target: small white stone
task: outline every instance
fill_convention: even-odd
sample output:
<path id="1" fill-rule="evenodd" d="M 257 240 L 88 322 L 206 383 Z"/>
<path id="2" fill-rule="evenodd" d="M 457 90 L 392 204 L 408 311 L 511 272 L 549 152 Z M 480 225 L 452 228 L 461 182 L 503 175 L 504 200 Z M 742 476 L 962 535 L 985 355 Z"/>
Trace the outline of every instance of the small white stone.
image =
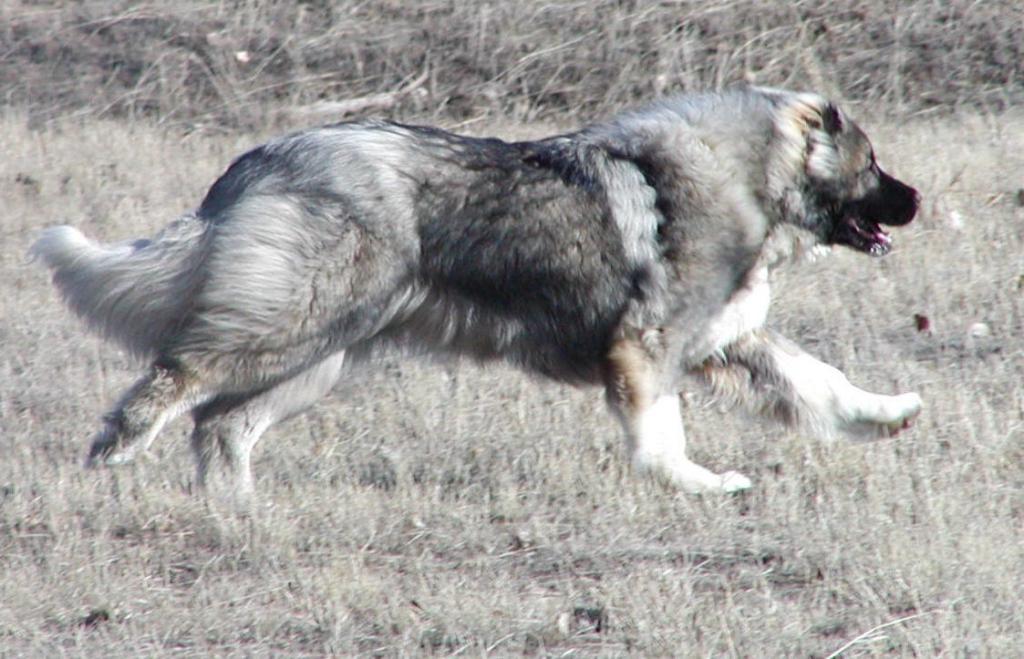
<path id="1" fill-rule="evenodd" d="M 976 322 L 971 325 L 968 330 L 969 336 L 973 338 L 981 338 L 991 336 L 991 329 L 986 323 L 980 322 Z"/>

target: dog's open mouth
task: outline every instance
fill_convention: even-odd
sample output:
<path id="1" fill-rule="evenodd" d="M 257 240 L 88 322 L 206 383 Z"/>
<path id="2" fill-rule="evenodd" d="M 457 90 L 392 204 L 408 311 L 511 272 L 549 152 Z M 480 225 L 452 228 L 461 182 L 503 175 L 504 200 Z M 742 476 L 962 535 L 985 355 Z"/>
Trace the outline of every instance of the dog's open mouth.
<path id="1" fill-rule="evenodd" d="M 834 227 L 832 231 L 831 242 L 848 246 L 873 256 L 884 256 L 892 250 L 893 240 L 880 225 L 903 226 L 912 221 L 919 207 L 920 199 L 917 191 L 878 169 L 879 186 L 864 197 L 846 202 L 836 210 Z"/>
<path id="2" fill-rule="evenodd" d="M 837 225 L 833 237 L 833 242 L 849 246 L 874 256 L 884 256 L 890 252 L 892 245 L 892 239 L 887 232 L 882 229 L 879 223 L 856 215 L 847 213 Z"/>

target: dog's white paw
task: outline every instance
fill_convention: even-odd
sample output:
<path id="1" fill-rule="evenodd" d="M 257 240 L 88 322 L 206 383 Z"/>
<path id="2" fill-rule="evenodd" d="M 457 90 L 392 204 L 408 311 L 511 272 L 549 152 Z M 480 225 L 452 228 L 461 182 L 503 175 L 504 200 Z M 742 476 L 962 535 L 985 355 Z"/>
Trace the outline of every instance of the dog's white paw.
<path id="1" fill-rule="evenodd" d="M 908 393 L 894 397 L 893 406 L 894 412 L 892 421 L 888 424 L 890 435 L 894 435 L 903 430 L 910 427 L 913 422 L 919 415 L 922 409 L 923 403 L 920 397 L 917 393 Z"/>
<path id="2" fill-rule="evenodd" d="M 749 490 L 752 486 L 751 480 L 741 473 L 734 471 L 728 471 L 721 474 L 715 474 L 711 472 L 694 477 L 692 473 L 680 475 L 673 479 L 673 484 L 685 492 L 691 494 L 731 494 Z"/>
<path id="3" fill-rule="evenodd" d="M 638 456 L 633 460 L 638 472 L 647 473 L 688 494 L 723 494 L 740 492 L 752 488 L 752 483 L 749 478 L 738 472 L 732 471 L 717 474 L 685 458 L 666 459 L 661 456 Z"/>
<path id="4" fill-rule="evenodd" d="M 119 466 L 132 463 L 135 459 L 134 452 L 116 452 L 108 455 L 102 459 L 102 464 L 106 466 Z"/>
<path id="5" fill-rule="evenodd" d="M 94 468 L 102 466 L 112 467 L 129 464 L 134 461 L 136 452 L 133 447 L 124 447 L 118 448 L 107 442 L 99 441 L 95 441 L 92 445 L 85 461 L 86 468 Z"/>
<path id="6" fill-rule="evenodd" d="M 899 410 L 899 415 L 902 420 L 912 420 L 920 414 L 923 404 L 921 397 L 916 392 L 912 392 L 893 397 L 896 399 Z"/>
<path id="7" fill-rule="evenodd" d="M 875 423 L 877 430 L 877 434 L 883 437 L 891 437 L 910 427 L 921 411 L 923 404 L 919 395 L 915 393 L 907 393 L 900 395 L 887 397 L 881 408 L 881 413 L 869 421 Z"/>
<path id="8" fill-rule="evenodd" d="M 849 420 L 839 427 L 851 438 L 857 440 L 872 440 L 892 437 L 911 426 L 920 413 L 923 405 L 921 397 L 915 392 L 893 396 L 869 395 L 869 398 L 856 408 L 857 411 L 847 416 Z"/>
<path id="9" fill-rule="evenodd" d="M 720 475 L 721 483 L 721 491 L 724 493 L 734 493 L 748 490 L 752 487 L 752 483 L 750 479 L 744 475 L 735 471 L 729 471 Z"/>

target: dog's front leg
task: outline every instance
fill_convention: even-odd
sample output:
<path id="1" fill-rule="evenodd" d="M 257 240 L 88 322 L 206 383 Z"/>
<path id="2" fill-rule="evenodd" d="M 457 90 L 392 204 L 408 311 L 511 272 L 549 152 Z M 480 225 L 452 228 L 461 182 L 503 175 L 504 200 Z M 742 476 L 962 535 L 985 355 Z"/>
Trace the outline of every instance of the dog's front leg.
<path id="1" fill-rule="evenodd" d="M 612 410 L 623 425 L 628 449 L 635 471 L 643 473 L 650 473 L 689 493 L 732 492 L 748 489 L 751 485 L 750 480 L 738 472 L 715 473 L 689 460 L 686 455 L 686 444 L 677 392 L 664 391 L 657 363 L 638 341 L 620 340 L 613 347 L 609 354 L 606 366 L 606 387 L 607 399 Z"/>
<path id="2" fill-rule="evenodd" d="M 811 356 L 783 337 L 767 330 L 759 330 L 737 341 L 724 350 L 724 360 L 712 359 L 705 365 L 704 373 L 717 389 L 742 399 L 753 393 L 758 408 L 766 414 L 791 425 L 808 425 L 828 435 L 843 434 L 858 439 L 873 439 L 891 436 L 910 425 L 920 412 L 923 403 L 916 393 L 885 395 L 868 392 L 851 384 L 841 371 Z"/>

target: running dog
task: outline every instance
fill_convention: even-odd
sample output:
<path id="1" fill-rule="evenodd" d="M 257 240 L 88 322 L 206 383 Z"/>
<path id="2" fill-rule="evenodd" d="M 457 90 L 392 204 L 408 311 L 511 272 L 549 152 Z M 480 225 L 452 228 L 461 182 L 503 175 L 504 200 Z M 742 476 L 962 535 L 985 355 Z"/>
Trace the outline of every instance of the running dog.
<path id="1" fill-rule="evenodd" d="M 622 425 L 634 468 L 660 476 L 687 492 L 735 492 L 751 486 L 739 472 L 713 473 L 688 459 L 678 397 L 682 377 L 697 374 L 726 396 L 748 399 L 770 417 L 828 434 L 883 438 L 909 425 L 922 408 L 918 394 L 877 395 L 854 387 L 840 372 L 763 327 L 769 307 L 769 268 L 816 246 L 843 246 L 877 257 L 889 252 L 893 241 L 881 225 L 906 226 L 918 212 L 918 192 L 881 170 L 867 136 L 839 107 L 818 95 L 761 88 L 672 97 L 569 134 L 524 143 L 466 137 L 434 128 L 367 120 L 335 124 L 281 137 L 240 156 L 213 185 L 199 206 L 150 239 L 101 246 L 67 225 L 46 230 L 31 251 L 49 266 L 63 299 L 87 324 L 149 364 L 147 371 L 122 397 L 91 444 L 89 464 L 128 463 L 173 416 L 191 410 L 198 483 L 205 484 L 212 459 L 222 453 L 240 495 L 253 491 L 250 452 L 265 430 L 325 396 L 349 367 L 389 349 L 470 356 L 479 361 L 504 360 L 530 372 L 574 385 L 603 385 L 609 406 Z"/>

